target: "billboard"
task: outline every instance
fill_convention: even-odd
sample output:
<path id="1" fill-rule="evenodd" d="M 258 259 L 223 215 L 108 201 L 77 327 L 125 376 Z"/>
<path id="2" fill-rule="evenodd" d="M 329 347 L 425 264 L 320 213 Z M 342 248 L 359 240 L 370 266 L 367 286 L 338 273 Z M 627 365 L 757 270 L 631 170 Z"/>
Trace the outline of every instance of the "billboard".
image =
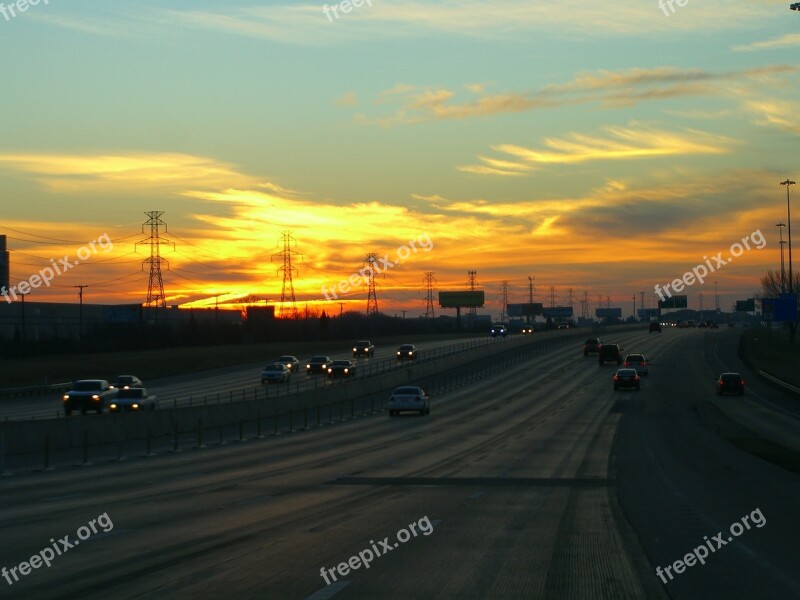
<path id="1" fill-rule="evenodd" d="M 766 320 L 795 322 L 797 319 L 797 295 L 785 293 L 778 298 L 765 298 L 761 299 L 762 314 Z"/>
<path id="2" fill-rule="evenodd" d="M 676 295 L 659 302 L 660 308 L 673 308 L 677 309 L 682 308 L 687 308 L 688 306 L 687 295 Z"/>
<path id="3" fill-rule="evenodd" d="M 640 320 L 645 320 L 658 318 L 658 309 L 654 308 L 647 308 L 643 309 L 639 308 L 641 309 L 637 309 L 637 314 Z"/>
<path id="4" fill-rule="evenodd" d="M 547 318 L 573 318 L 573 307 L 569 306 L 565 307 L 544 307 L 542 311 L 543 316 Z"/>
<path id="5" fill-rule="evenodd" d="M 608 308 L 596 308 L 595 311 L 596 317 L 601 318 L 622 318 L 622 308 Z"/>
<path id="6" fill-rule="evenodd" d="M 517 304 L 508 304 L 507 307 L 508 316 L 510 317 L 531 316 L 542 315 L 543 307 L 543 303 L 519 303 Z"/>
<path id="7" fill-rule="evenodd" d="M 484 291 L 452 291 L 450 292 L 439 292 L 439 305 L 443 308 L 472 307 L 484 307 Z"/>
<path id="8" fill-rule="evenodd" d="M 750 298 L 746 300 L 736 300 L 736 312 L 755 312 L 755 298 Z"/>

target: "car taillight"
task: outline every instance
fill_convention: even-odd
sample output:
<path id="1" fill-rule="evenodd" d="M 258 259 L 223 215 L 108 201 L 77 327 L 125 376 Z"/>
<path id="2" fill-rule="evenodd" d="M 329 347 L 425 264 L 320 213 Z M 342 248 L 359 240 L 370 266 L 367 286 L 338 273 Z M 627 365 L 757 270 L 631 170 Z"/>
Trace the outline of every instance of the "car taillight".
<path id="1" fill-rule="evenodd" d="M 624 364 L 624 366 L 630 366 L 631 363 L 627 361 L 625 361 Z"/>
<path id="2" fill-rule="evenodd" d="M 614 377 L 614 381 L 618 381 L 619 379 L 618 375 L 615 375 Z"/>
<path id="3" fill-rule="evenodd" d="M 634 378 L 634 381 L 639 381 L 639 379 L 640 379 L 638 375 L 637 374 Z"/>

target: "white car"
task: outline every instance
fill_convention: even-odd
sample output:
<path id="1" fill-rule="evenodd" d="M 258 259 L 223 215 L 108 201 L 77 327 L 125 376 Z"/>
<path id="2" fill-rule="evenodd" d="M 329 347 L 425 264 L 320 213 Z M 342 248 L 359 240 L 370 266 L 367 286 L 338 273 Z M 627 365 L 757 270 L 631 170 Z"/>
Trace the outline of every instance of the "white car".
<path id="1" fill-rule="evenodd" d="M 639 375 L 648 375 L 648 367 L 649 363 L 646 357 L 642 354 L 628 354 L 624 361 L 624 367 L 634 368 Z"/>
<path id="2" fill-rule="evenodd" d="M 419 412 L 420 415 L 430 414 L 430 397 L 422 388 L 415 386 L 402 386 L 395 389 L 390 398 L 388 406 L 390 417 L 398 415 L 402 411 L 406 411 Z"/>
<path id="3" fill-rule="evenodd" d="M 291 374 L 290 370 L 285 363 L 279 363 L 277 362 L 267 366 L 262 370 L 261 377 L 261 383 L 282 383 L 290 381 L 290 376 Z"/>

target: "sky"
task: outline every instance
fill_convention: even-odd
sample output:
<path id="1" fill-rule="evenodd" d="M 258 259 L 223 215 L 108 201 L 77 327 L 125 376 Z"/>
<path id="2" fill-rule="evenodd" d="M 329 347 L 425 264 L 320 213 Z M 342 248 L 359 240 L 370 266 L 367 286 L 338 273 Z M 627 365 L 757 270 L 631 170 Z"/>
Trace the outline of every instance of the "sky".
<path id="1" fill-rule="evenodd" d="M 723 310 L 759 290 L 759 275 L 780 265 L 779 222 L 786 222 L 786 179 L 799 179 L 800 11 L 789 11 L 789 1 L 689 0 L 682 5 L 645 0 L 371 1 L 334 3 L 43 0 L 22 10 L 5 1 L 0 12 L 0 234 L 8 235 L 13 286 L 67 257 L 72 267 L 32 290 L 28 301 L 78 302 L 78 285 L 89 303 L 143 303 L 147 294 L 150 250 L 146 211 L 162 211 L 162 268 L 167 304 L 241 306 L 243 296 L 280 303 L 283 280 L 283 236 L 290 232 L 294 288 L 298 305 L 329 311 L 367 310 L 367 289 L 358 275 L 369 253 L 383 258 L 376 281 L 378 308 L 388 314 L 420 315 L 426 308 L 425 273 L 434 273 L 434 292 L 465 289 L 471 269 L 486 295 L 486 312 L 500 315 L 504 281 L 510 302 L 526 302 L 533 276 L 534 300 L 561 305 L 586 298 L 593 313 L 599 298 L 631 315 L 633 299 L 653 307 L 655 286 L 669 283 L 758 231 L 762 239 L 700 282 L 685 287 L 690 308 L 713 308 L 717 296 Z"/>

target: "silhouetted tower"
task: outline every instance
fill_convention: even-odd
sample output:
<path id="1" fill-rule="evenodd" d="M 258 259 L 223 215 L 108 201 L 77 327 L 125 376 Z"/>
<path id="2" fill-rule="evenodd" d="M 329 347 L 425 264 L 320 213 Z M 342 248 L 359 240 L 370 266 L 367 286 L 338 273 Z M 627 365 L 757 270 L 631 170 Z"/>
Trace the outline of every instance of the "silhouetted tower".
<path id="1" fill-rule="evenodd" d="M 556 304 L 556 299 L 555 288 L 554 286 L 550 286 L 550 306 L 555 308 Z"/>
<path id="2" fill-rule="evenodd" d="M 469 307 L 467 318 L 468 322 L 470 326 L 475 327 L 477 323 L 477 307 Z M 477 272 L 474 270 L 470 270 L 468 273 L 468 282 L 469 290 L 474 292 L 477 284 L 476 278 Z"/>
<path id="3" fill-rule="evenodd" d="M 502 298 L 501 317 L 500 321 L 504 324 L 507 320 L 508 302 L 508 281 L 502 281 Z"/>
<path id="4" fill-rule="evenodd" d="M 568 288 L 568 302 L 567 306 L 572 307 L 574 307 L 574 292 L 573 288 Z"/>
<path id="5" fill-rule="evenodd" d="M 530 276 L 529 274 L 528 278 L 529 284 L 529 296 L 528 300 L 531 305 L 533 303 L 534 293 L 534 287 L 533 282 L 535 278 L 535 276 Z"/>
<path id="6" fill-rule="evenodd" d="M 426 286 L 426 309 L 425 318 L 434 318 L 434 299 L 433 286 L 435 282 L 434 273 L 432 272 L 425 272 L 424 282 Z"/>
<path id="7" fill-rule="evenodd" d="M 164 211 L 146 211 L 145 214 L 149 217 L 142 227 L 142 232 L 146 234 L 145 227 L 150 227 L 149 237 L 139 241 L 135 245 L 150 245 L 150 257 L 144 260 L 142 264 L 142 271 L 145 264 L 149 264 L 149 276 L 147 297 L 145 303 L 146 307 L 157 307 L 166 308 L 166 302 L 162 274 L 162 263 L 168 271 L 169 264 L 167 259 L 161 257 L 160 252 L 161 245 L 175 246 L 174 242 L 164 239 L 161 235 L 168 233 L 167 224 L 160 218 Z"/>
<path id="8" fill-rule="evenodd" d="M 282 251 L 273 254 L 272 258 L 274 262 L 277 257 L 282 264 L 277 271 L 282 274 L 282 289 L 280 302 L 281 308 L 281 317 L 286 309 L 286 304 L 290 304 L 288 311 L 291 319 L 298 319 L 295 294 L 293 284 L 293 277 L 297 270 L 292 263 L 293 256 L 303 257 L 295 250 L 296 242 L 292 235 L 291 231 L 286 230 L 282 232 L 281 239 Z"/>
<path id="9" fill-rule="evenodd" d="M 583 299 L 581 302 L 581 319 L 589 319 L 589 308 L 588 292 L 584 291 Z"/>
<path id="10" fill-rule="evenodd" d="M 365 273 L 367 281 L 368 292 L 367 311 L 367 315 L 378 314 L 378 308 L 375 279 L 375 263 L 378 261 L 376 253 L 371 253 L 365 258 L 363 272 Z"/>

